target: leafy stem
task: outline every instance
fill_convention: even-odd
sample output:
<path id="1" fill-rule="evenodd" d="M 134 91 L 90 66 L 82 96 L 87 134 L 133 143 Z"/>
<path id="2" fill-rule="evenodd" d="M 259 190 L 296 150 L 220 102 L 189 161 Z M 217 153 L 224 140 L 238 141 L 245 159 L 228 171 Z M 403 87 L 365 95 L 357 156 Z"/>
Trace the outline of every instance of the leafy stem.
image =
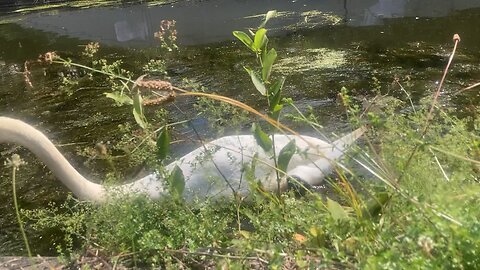
<path id="1" fill-rule="evenodd" d="M 111 77 L 132 83 L 136 82 L 131 79 L 111 72 L 107 72 L 97 69 L 84 65 L 72 62 L 59 57 L 56 57 L 57 60 L 53 60 L 52 63 L 54 63 L 72 66 L 78 67 L 84 69 Z"/>
<path id="2" fill-rule="evenodd" d="M 234 31 L 233 35 L 255 54 L 259 67 L 257 70 L 246 67 L 244 67 L 250 77 L 253 84 L 259 93 L 266 98 L 268 109 L 268 115 L 278 123 L 280 114 L 283 107 L 281 95 L 284 81 L 284 77 L 274 81 L 271 80 L 271 76 L 273 65 L 277 57 L 277 53 L 274 48 L 268 49 L 268 44 L 267 31 L 264 27 L 267 21 L 275 15 L 277 11 L 270 11 L 265 15 L 265 20 L 255 32 L 249 31 L 251 35 L 241 31 Z M 254 124 L 252 130 L 256 139 L 258 144 L 267 152 L 271 151 L 273 160 L 275 167 L 278 167 L 279 160 L 284 157 L 277 156 L 277 152 L 275 146 L 275 138 L 272 131 L 271 138 L 265 136 L 260 126 Z M 280 192 L 280 184 L 281 176 L 276 169 L 277 189 L 279 195 Z M 283 148 L 279 153 L 285 152 Z"/>

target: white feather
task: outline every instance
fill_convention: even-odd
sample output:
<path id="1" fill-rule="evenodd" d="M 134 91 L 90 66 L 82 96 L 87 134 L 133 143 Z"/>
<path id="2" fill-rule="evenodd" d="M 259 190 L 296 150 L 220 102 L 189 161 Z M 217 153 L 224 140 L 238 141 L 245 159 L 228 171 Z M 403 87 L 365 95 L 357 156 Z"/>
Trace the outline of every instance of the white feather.
<path id="1" fill-rule="evenodd" d="M 176 166 L 180 167 L 185 177 L 185 189 L 183 195 L 186 200 L 198 199 L 202 200 L 212 197 L 230 197 L 235 192 L 246 196 L 250 193 L 246 170 L 255 167 L 254 175 L 261 183 L 264 189 L 271 192 L 276 192 L 280 186 L 281 192 L 287 188 L 286 177 L 282 177 L 280 183 L 277 182 L 277 174 L 271 152 L 266 153 L 256 142 L 252 135 L 235 135 L 220 138 L 205 144 L 166 166 L 167 175 Z M 44 134 L 22 121 L 5 117 L 0 117 L 0 142 L 17 143 L 29 149 L 43 162 L 49 167 L 56 176 L 60 180 L 78 197 L 82 199 L 101 202 L 105 200 L 110 192 L 131 193 L 142 193 L 154 199 L 160 198 L 166 194 L 164 179 L 158 174 L 152 174 L 131 183 L 109 188 L 90 181 L 77 172 Z M 310 136 L 297 136 L 275 135 L 275 149 L 277 153 L 294 138 L 297 148 L 297 153 L 293 155 L 287 169 L 287 175 L 297 177 L 311 185 L 319 185 L 327 174 L 333 167 L 333 163 L 344 154 L 344 151 L 362 135 L 365 129 L 360 128 L 332 143 L 326 142 Z"/>

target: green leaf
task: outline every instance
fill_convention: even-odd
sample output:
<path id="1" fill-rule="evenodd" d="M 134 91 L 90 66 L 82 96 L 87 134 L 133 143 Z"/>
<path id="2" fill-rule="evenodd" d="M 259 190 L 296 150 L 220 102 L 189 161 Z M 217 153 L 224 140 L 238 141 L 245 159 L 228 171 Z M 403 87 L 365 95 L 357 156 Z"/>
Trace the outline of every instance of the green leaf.
<path id="1" fill-rule="evenodd" d="M 261 146 L 263 150 L 267 152 L 271 150 L 272 148 L 272 141 L 268 135 L 264 132 L 263 131 L 260 126 L 254 123 L 253 123 L 252 127 L 252 131 L 253 133 L 257 143 Z"/>
<path id="2" fill-rule="evenodd" d="M 340 204 L 333 200 L 327 197 L 327 208 L 331 215 L 334 220 L 345 220 L 349 218 L 348 214 L 345 210 Z"/>
<path id="3" fill-rule="evenodd" d="M 271 10 L 266 13 L 264 21 L 260 24 L 259 28 L 261 28 L 265 27 L 266 24 L 269 20 L 277 15 L 277 11 L 275 10 Z"/>
<path id="4" fill-rule="evenodd" d="M 178 196 L 178 197 L 182 196 L 184 191 L 185 185 L 185 180 L 183 172 L 180 167 L 177 164 L 173 169 L 169 177 L 168 178 L 168 183 L 173 196 Z"/>
<path id="5" fill-rule="evenodd" d="M 279 79 L 271 86 L 270 91 L 271 94 L 278 94 L 276 93 L 281 92 L 281 90 L 283 87 L 285 81 L 285 77 L 282 77 Z"/>
<path id="6" fill-rule="evenodd" d="M 251 38 L 245 32 L 239 31 L 232 31 L 233 35 L 242 42 L 250 49 L 255 52 L 256 51 L 254 47 L 253 46 L 253 42 Z"/>
<path id="7" fill-rule="evenodd" d="M 262 81 L 256 74 L 253 70 L 246 68 L 245 68 L 247 72 L 248 72 L 255 87 L 261 94 L 265 96 L 266 94 L 266 88 L 263 82 Z"/>
<path id="8" fill-rule="evenodd" d="M 165 126 L 160 132 L 157 138 L 156 147 L 157 145 L 157 158 L 160 160 L 164 160 L 167 156 L 169 152 L 170 140 L 169 132 L 168 131 L 167 126 Z"/>
<path id="9" fill-rule="evenodd" d="M 267 40 L 266 34 L 267 30 L 265 28 L 261 28 L 257 30 L 255 34 L 254 39 L 253 47 L 257 53 L 261 51 L 263 47 L 266 43 L 268 39 Z"/>
<path id="10" fill-rule="evenodd" d="M 262 64 L 262 75 L 263 81 L 268 81 L 270 76 L 273 64 L 277 56 L 277 54 L 274 48 L 272 48 L 265 56 L 263 59 Z"/>
<path id="11" fill-rule="evenodd" d="M 284 172 L 286 172 L 288 167 L 288 165 L 292 157 L 295 153 L 296 151 L 296 147 L 295 140 L 291 140 L 287 145 L 282 148 L 278 156 L 278 160 L 277 164 L 279 169 Z"/>
<path id="12" fill-rule="evenodd" d="M 147 122 L 143 112 L 142 98 L 140 94 L 136 93 L 133 99 L 133 114 L 137 124 L 144 129 L 147 127 Z"/>
<path id="13" fill-rule="evenodd" d="M 127 95 L 113 92 L 109 93 L 103 93 L 105 94 L 107 98 L 111 98 L 112 99 L 116 102 L 123 105 L 124 104 L 129 105 L 133 104 L 133 100 L 128 96 Z"/>
<path id="14" fill-rule="evenodd" d="M 281 90 L 283 87 L 285 81 L 285 77 L 283 77 L 279 79 L 270 87 L 269 97 L 270 105 L 270 110 L 271 110 L 280 103 L 281 97 Z"/>
<path id="15" fill-rule="evenodd" d="M 375 193 L 375 198 L 373 198 L 367 201 L 362 212 L 363 216 L 368 217 L 374 217 L 372 218 L 378 217 L 381 212 L 383 208 L 388 202 L 390 199 L 389 193 L 385 192 L 380 192 L 376 194 Z"/>
<path id="16" fill-rule="evenodd" d="M 269 114 L 272 119 L 277 120 L 278 120 L 280 113 L 280 112 L 282 109 L 284 105 L 282 104 L 278 104 L 274 106 L 271 110 Z"/>

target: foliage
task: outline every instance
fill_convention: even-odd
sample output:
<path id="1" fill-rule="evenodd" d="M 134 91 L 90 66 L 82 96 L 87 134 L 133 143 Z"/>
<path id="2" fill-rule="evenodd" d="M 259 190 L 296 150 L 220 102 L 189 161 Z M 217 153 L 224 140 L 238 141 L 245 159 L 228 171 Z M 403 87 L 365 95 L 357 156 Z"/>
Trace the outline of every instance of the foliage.
<path id="1" fill-rule="evenodd" d="M 238 197 L 229 201 L 185 202 L 179 196 L 185 187 L 181 170 L 173 170 L 166 184 L 171 193 L 158 202 L 142 197 L 112 198 L 102 206 L 68 200 L 64 205 L 24 212 L 37 230 L 59 227 L 65 234 L 65 243 L 60 250 L 68 252 L 84 249 L 99 249 L 107 257 L 121 257 L 124 264 L 140 267 L 191 268 L 213 264 L 234 268 L 248 265 L 252 267 L 277 269 L 283 267 L 311 268 L 418 269 L 476 269 L 480 263 L 480 234 L 479 141 L 480 123 L 478 119 L 460 119 L 444 107 L 436 109 L 433 119 L 428 117 L 431 99 L 425 99 L 412 110 L 404 110 L 405 102 L 382 96 L 377 79 L 375 93 L 367 112 L 345 87 L 340 90 L 339 96 L 353 124 L 370 124 L 365 146 L 345 161 L 351 170 L 339 168 L 332 179 L 328 179 L 324 192 L 310 192 L 302 198 L 293 192 L 276 195 L 265 193 L 259 186 L 247 200 Z M 262 27 L 251 33 L 237 31 L 233 33 L 254 55 L 259 63 L 257 68 L 245 67 L 249 79 L 259 94 L 265 98 L 268 115 L 278 122 L 284 105 L 295 107 L 293 101 L 281 97 L 284 79 L 271 76 L 277 55 L 274 49 L 268 49 L 267 29 Z M 150 140 L 130 135 L 133 127 L 124 125 L 125 135 L 119 144 L 138 145 L 133 151 L 136 161 L 147 159 L 154 163 L 167 158 L 170 139 L 167 132 L 169 125 L 165 121 L 158 130 L 151 131 L 148 126 L 143 126 L 144 118 L 136 123 L 145 129 Z M 117 79 L 125 80 L 129 87 L 122 83 L 117 84 L 117 93 L 127 92 L 132 101 L 115 99 L 132 107 L 136 118 L 145 117 L 139 92 L 129 93 L 135 88 L 129 72 L 121 69 L 121 63 L 92 62 L 115 85 Z M 255 123 L 252 128 L 254 136 L 265 151 L 271 151 L 274 142 L 262 128 L 261 123 Z M 284 170 L 295 150 L 294 144 L 289 144 L 278 153 L 270 153 L 280 169 Z M 292 114 L 292 118 L 317 128 L 319 124 L 314 117 L 304 115 L 297 109 L 298 114 Z M 229 105 L 210 113 L 222 121 L 228 117 Z M 197 107 L 213 108 L 217 106 L 209 99 L 202 99 Z M 156 146 L 142 148 L 148 144 Z"/>
<path id="2" fill-rule="evenodd" d="M 248 201 L 214 201 L 203 203 L 187 203 L 169 197 L 157 202 L 144 198 L 129 198 L 113 199 L 104 205 L 87 207 L 88 211 L 76 210 L 63 217 L 59 213 L 45 214 L 43 209 L 26 214 L 40 227 L 58 226 L 69 237 L 81 240 L 82 247 L 100 248 L 107 257 L 123 254 L 133 254 L 122 259 L 124 264 L 177 267 L 194 267 L 197 260 L 218 264 L 237 265 L 248 264 L 273 268 L 293 264 L 301 268 L 318 267 L 335 268 L 398 269 L 464 268 L 473 269 L 480 265 L 478 253 L 480 249 L 480 214 L 477 206 L 480 201 L 476 158 L 478 129 L 471 130 L 467 124 L 470 119 L 458 119 L 449 111 L 438 111 L 426 134 L 422 137 L 417 130 L 425 124 L 428 106 L 418 107 L 415 112 L 400 112 L 404 103 L 384 101 L 382 97 L 373 99 L 386 107 L 379 116 L 382 120 L 376 123 L 369 135 L 373 149 L 361 149 L 359 160 L 370 173 L 348 176 L 348 181 L 343 183 L 343 173 L 339 176 L 341 184 L 332 184 L 338 195 L 324 199 L 315 194 L 301 198 L 289 193 L 277 198 L 259 191 Z M 347 90 L 342 90 L 343 100 L 350 102 L 349 107 L 352 116 L 360 112 Z M 410 166 L 405 166 L 415 143 L 422 144 Z M 349 196 L 347 190 L 349 185 L 357 190 L 355 197 Z M 358 199 L 363 212 L 355 211 L 354 198 Z M 68 240 L 65 250 L 72 250 L 72 240 Z M 182 188 L 172 180 L 173 189 Z M 474 127 L 479 128 L 478 118 Z"/>
<path id="3" fill-rule="evenodd" d="M 234 129 L 240 129 L 242 126 L 251 121 L 248 115 L 248 113 L 227 103 L 221 102 L 203 97 L 199 97 L 193 106 L 198 113 L 199 116 L 207 119 L 209 127 L 218 133 L 214 135 L 224 134 L 225 128 Z M 199 92 L 207 92 L 209 89 L 191 80 L 184 79 L 182 83 L 182 87 L 188 89 L 195 89 Z"/>
<path id="4" fill-rule="evenodd" d="M 171 101 L 174 97 L 171 84 L 160 79 L 166 77 L 166 66 L 164 61 L 159 59 L 150 59 L 142 68 L 143 74 L 138 76 L 137 80 L 133 80 L 134 72 L 126 69 L 122 59 L 116 60 L 110 63 L 107 59 L 99 57 L 100 45 L 93 42 L 86 45 L 82 54 L 87 63 L 78 63 L 74 62 L 70 59 L 64 59 L 59 55 L 53 52 L 46 53 L 41 60 L 48 64 L 62 64 L 68 69 L 74 71 L 65 73 L 61 72 L 62 82 L 61 88 L 69 94 L 73 94 L 73 88 L 78 87 L 80 81 L 91 80 L 95 80 L 95 84 L 103 84 L 110 90 L 104 93 L 106 97 L 115 101 L 116 105 L 121 106 L 125 105 L 132 106 L 132 114 L 137 124 L 143 129 L 148 131 L 149 125 L 145 113 L 144 107 L 150 105 L 155 105 Z M 145 79 L 148 75 L 156 78 L 151 80 Z"/>
<path id="5" fill-rule="evenodd" d="M 264 27 L 267 21 L 276 15 L 276 11 L 269 11 L 265 16 L 264 20 L 260 25 L 256 32 L 250 31 L 251 37 L 246 33 L 241 31 L 234 31 L 233 35 L 255 54 L 259 65 L 257 70 L 247 67 L 243 67 L 249 75 L 254 86 L 261 95 L 266 97 L 268 112 L 268 116 L 279 123 L 280 115 L 285 103 L 282 98 L 282 90 L 285 80 L 284 76 L 274 80 L 271 76 L 274 63 L 277 57 L 277 53 L 274 48 L 268 49 L 268 42 L 267 31 Z M 275 151 L 275 145 L 274 136 L 269 136 L 264 132 L 259 124 L 254 123 L 252 126 L 252 132 L 258 145 L 266 152 L 272 152 L 272 157 L 276 168 L 278 185 L 280 186 L 280 178 L 285 171 L 292 156 L 296 152 L 296 148 L 294 142 L 288 144 L 281 150 L 279 156 Z"/>
<path id="6" fill-rule="evenodd" d="M 411 269 L 452 268 L 475 268 L 479 265 L 480 229 L 478 205 L 480 201 L 478 179 L 471 162 L 457 158 L 451 154 L 467 157 L 473 148 L 472 132 L 466 129 L 465 121 L 445 115 L 436 121 L 425 139 L 430 141 L 418 154 L 399 186 L 403 193 L 390 190 L 388 201 L 377 214 L 360 216 L 353 213 L 350 207 L 345 207 L 330 199 L 324 200 L 316 196 L 297 198 L 292 194 L 285 194 L 278 200 L 269 199 L 266 194 L 259 193 L 249 202 L 208 202 L 204 204 L 188 204 L 167 198 L 156 203 L 145 198 L 115 199 L 104 205 L 92 207 L 60 222 L 58 215 L 41 215 L 36 224 L 49 224 L 72 231 L 74 227 L 83 228 L 79 234 L 86 238 L 82 245 L 91 246 L 95 243 L 111 256 L 133 252 L 136 256 L 127 259 L 154 266 L 179 264 L 175 260 L 180 258 L 182 264 L 193 266 L 195 260 L 201 258 L 219 263 L 226 259 L 220 255 L 231 256 L 232 263 L 241 258 L 257 257 L 269 262 L 271 267 L 285 265 L 291 258 L 299 265 L 312 265 L 330 267 L 378 269 L 403 268 Z M 416 129 L 424 120 L 425 110 L 414 113 L 393 115 L 386 119 L 383 126 L 373 130 L 382 160 L 392 173 L 401 173 L 414 139 L 418 141 Z M 372 194 L 385 190 L 385 186 L 371 176 L 350 178 L 359 180 L 368 192 L 357 194 L 368 205 Z M 450 180 L 445 178 L 435 160 L 436 156 Z M 205 248 L 212 250 L 211 256 L 204 257 L 203 252 Z M 79 220 L 85 225 L 64 226 Z M 429 146 L 442 151 L 430 152 Z M 345 198 L 341 204 L 349 204 Z"/>
<path id="7" fill-rule="evenodd" d="M 175 28 L 176 21 L 174 20 L 162 20 L 160 23 L 160 29 L 159 31 L 154 33 L 154 37 L 160 41 L 161 47 L 161 48 L 165 49 L 169 51 L 177 50 L 178 46 L 176 45 L 177 33 L 176 29 Z"/>
<path id="8" fill-rule="evenodd" d="M 57 229 L 62 233 L 63 237 L 59 243 L 54 243 L 56 249 L 59 254 L 64 255 L 72 254 L 78 246 L 78 242 L 84 241 L 88 223 L 89 213 L 95 209 L 94 206 L 88 203 L 82 203 L 70 196 L 67 199 L 63 204 L 57 205 L 54 203 L 50 203 L 47 208 L 41 209 L 37 209 L 33 211 L 29 210 L 23 210 L 22 212 L 31 222 L 32 229 L 39 231 L 52 231 L 52 229 Z"/>

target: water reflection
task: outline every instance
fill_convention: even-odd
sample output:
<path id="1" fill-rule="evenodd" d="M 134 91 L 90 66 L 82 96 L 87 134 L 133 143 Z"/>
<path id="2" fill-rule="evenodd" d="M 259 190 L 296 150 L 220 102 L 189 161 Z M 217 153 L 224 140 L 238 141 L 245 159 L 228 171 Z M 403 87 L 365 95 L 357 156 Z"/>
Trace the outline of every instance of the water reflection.
<path id="1" fill-rule="evenodd" d="M 363 20 L 357 25 L 373 25 L 382 23 L 384 19 L 392 18 L 411 17 L 437 17 L 446 16 L 452 12 L 480 6 L 480 2 L 476 1 L 460 0 L 461 1 L 453 0 L 426 0 L 422 1 L 400 0 L 379 0 L 365 9 Z M 355 23 L 355 20 L 351 20 Z"/>
<path id="2" fill-rule="evenodd" d="M 154 44 L 152 33 L 158 30 L 161 20 L 176 20 L 179 34 L 178 44 L 185 45 L 202 44 L 227 40 L 232 38 L 231 31 L 257 25 L 261 19 L 260 15 L 269 10 L 275 9 L 279 11 L 281 16 L 270 22 L 269 27 L 277 30 L 307 28 L 343 23 L 353 26 L 362 26 L 382 24 L 388 19 L 406 17 L 436 17 L 445 16 L 454 11 L 476 7 L 480 7 L 480 2 L 476 0 L 368 0 L 361 1 L 355 0 L 327 0 L 323 1 L 311 0 L 281 1 L 267 0 L 263 1 L 253 0 L 211 0 L 209 1 L 183 1 L 170 5 L 157 6 L 149 7 L 146 3 L 116 7 L 111 7 L 43 12 L 26 15 L 22 15 L 20 25 L 75 38 L 100 41 L 105 44 L 132 46 L 148 46 Z"/>
<path id="3" fill-rule="evenodd" d="M 149 33 L 150 32 L 145 21 L 131 20 L 121 20 L 114 23 L 115 34 L 118 42 L 124 42 L 132 40 L 146 40 L 150 36 Z"/>

